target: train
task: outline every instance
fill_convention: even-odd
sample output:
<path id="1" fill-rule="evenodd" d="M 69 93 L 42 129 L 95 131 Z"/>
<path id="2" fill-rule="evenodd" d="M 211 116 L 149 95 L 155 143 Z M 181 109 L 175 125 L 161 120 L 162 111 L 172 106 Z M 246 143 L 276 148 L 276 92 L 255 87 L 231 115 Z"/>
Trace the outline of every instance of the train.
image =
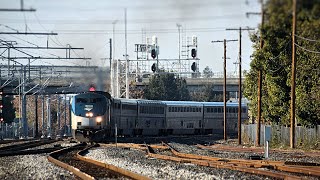
<path id="1" fill-rule="evenodd" d="M 71 113 L 72 135 L 75 139 L 82 139 L 82 141 L 89 141 L 96 138 L 112 137 L 116 136 L 154 136 L 177 135 L 223 134 L 224 120 L 224 102 L 205 102 L 183 101 L 169 101 L 155 100 L 135 99 L 113 98 L 107 93 L 103 92 L 86 92 L 72 96 L 71 103 Z M 238 102 L 226 102 L 227 114 L 227 132 L 230 134 L 236 134 L 238 130 Z M 248 120 L 248 108 L 246 103 L 241 103 L 241 122 Z"/>

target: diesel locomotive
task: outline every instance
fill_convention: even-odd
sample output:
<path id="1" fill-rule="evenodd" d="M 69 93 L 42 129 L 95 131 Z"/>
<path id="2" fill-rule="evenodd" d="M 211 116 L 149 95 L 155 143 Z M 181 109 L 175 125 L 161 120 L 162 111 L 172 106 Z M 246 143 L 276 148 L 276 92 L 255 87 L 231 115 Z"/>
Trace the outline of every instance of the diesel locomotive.
<path id="1" fill-rule="evenodd" d="M 79 139 L 91 140 L 95 137 L 113 136 L 116 134 L 122 136 L 137 136 L 141 135 L 146 136 L 173 135 L 213 134 L 223 134 L 223 130 L 224 102 L 204 102 L 182 101 L 164 101 L 154 100 L 134 99 L 112 98 L 108 93 L 96 92 L 87 92 L 76 95 L 72 98 L 71 103 L 72 134 L 74 138 Z M 238 102 L 229 102 L 226 104 L 227 114 L 227 130 L 229 134 L 236 134 L 238 129 Z M 241 110 L 241 121 L 248 119 L 248 108 L 246 103 L 242 103 Z"/>

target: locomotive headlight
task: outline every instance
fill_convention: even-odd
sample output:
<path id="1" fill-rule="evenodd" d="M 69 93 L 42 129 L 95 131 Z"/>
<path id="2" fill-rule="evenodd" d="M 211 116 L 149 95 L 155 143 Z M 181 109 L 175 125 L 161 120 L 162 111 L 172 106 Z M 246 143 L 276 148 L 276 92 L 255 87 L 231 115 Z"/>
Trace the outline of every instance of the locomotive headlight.
<path id="1" fill-rule="evenodd" d="M 97 117 L 96 120 L 96 122 L 100 123 L 102 121 L 102 117 Z"/>
<path id="2" fill-rule="evenodd" d="M 88 112 L 84 115 L 86 115 L 86 117 L 93 117 L 93 113 L 92 112 Z"/>

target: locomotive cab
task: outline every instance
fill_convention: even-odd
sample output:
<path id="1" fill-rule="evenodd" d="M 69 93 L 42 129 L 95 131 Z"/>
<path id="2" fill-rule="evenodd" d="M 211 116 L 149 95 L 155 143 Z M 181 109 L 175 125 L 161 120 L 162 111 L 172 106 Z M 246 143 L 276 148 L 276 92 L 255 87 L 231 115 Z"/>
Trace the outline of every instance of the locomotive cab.
<path id="1" fill-rule="evenodd" d="M 93 92 L 88 92 L 90 93 L 85 93 L 77 95 L 72 98 L 71 105 L 72 130 L 72 134 L 74 138 L 80 139 L 79 136 L 83 136 L 85 138 L 90 138 L 97 132 L 101 130 L 106 128 L 108 124 L 107 122 L 108 118 L 108 109 L 109 101 L 104 95 Z"/>

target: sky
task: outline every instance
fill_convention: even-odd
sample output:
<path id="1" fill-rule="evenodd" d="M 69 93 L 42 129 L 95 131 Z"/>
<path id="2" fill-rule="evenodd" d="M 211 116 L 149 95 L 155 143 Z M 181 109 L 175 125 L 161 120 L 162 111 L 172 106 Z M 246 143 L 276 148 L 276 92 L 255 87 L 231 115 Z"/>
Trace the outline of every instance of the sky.
<path id="1" fill-rule="evenodd" d="M 49 46 L 58 47 L 66 47 L 68 43 L 73 47 L 83 47 L 85 50 L 75 50 L 71 52 L 71 57 L 91 57 L 91 61 L 79 60 L 35 60 L 31 64 L 40 65 L 86 65 L 109 66 L 109 62 L 102 58 L 109 58 L 109 39 L 114 37 L 115 51 L 114 55 L 115 59 L 123 59 L 125 52 L 125 7 L 127 10 L 127 52 L 130 59 L 136 59 L 135 44 L 141 44 L 144 37 L 157 36 L 160 49 L 159 59 L 179 59 L 179 36 L 177 24 L 181 24 L 181 35 L 196 36 L 198 40 L 198 49 L 197 56 L 200 60 L 200 73 L 207 65 L 215 72 L 223 72 L 223 43 L 211 43 L 211 41 L 239 38 L 239 31 L 226 31 L 226 28 L 248 27 L 257 29 L 262 18 L 258 15 L 246 16 L 246 12 L 260 12 L 260 0 L 161 0 L 157 1 L 141 0 L 24 0 L 24 8 L 34 8 L 37 12 L 0 12 L 0 32 L 12 32 L 16 29 L 20 32 L 56 32 L 58 36 L 20 35 L 0 35 L 0 39 L 17 41 L 20 46 L 46 46 L 48 41 Z M 244 71 L 250 69 L 250 56 L 253 50 L 248 31 L 242 31 L 242 67 Z M 238 62 L 239 42 L 229 42 L 227 46 L 227 68 L 228 72 L 237 71 L 238 67 L 233 63 Z M 65 57 L 66 52 L 62 50 L 23 50 L 36 56 L 51 57 Z M 20 8 L 20 0 L 0 0 L 1 8 Z M 26 56 L 18 52 L 12 51 L 10 56 Z M 25 60 L 20 61 L 25 64 Z"/>

